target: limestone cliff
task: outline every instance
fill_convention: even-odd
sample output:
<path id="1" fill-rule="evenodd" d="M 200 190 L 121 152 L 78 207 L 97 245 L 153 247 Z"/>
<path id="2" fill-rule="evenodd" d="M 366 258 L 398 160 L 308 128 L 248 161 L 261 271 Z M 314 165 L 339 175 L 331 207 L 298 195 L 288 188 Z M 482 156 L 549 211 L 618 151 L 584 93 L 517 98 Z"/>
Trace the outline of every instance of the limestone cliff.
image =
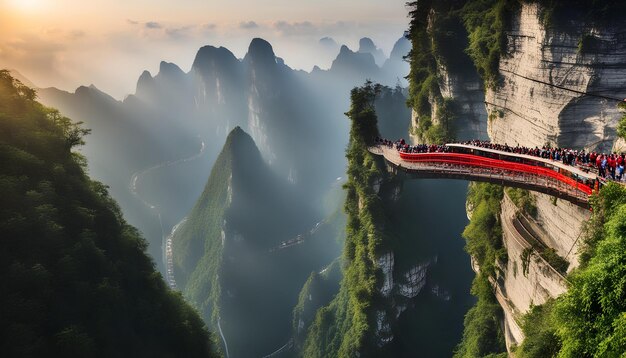
<path id="1" fill-rule="evenodd" d="M 499 72 L 501 78 L 500 85 L 485 92 L 489 118 L 489 136 L 495 142 L 532 146 L 549 144 L 566 147 L 597 149 L 603 151 L 610 150 L 615 139 L 615 127 L 620 117 L 615 100 L 593 96 L 597 95 L 622 99 L 626 97 L 626 24 L 612 25 L 595 25 L 582 22 L 573 24 L 565 29 L 558 27 L 545 27 L 540 19 L 541 6 L 535 4 L 522 4 L 520 11 L 513 16 L 510 30 L 506 31 L 507 47 L 500 61 Z"/>
<path id="2" fill-rule="evenodd" d="M 425 1 L 410 3 L 412 21 L 409 36 L 412 42 L 409 104 L 413 108 L 412 127 L 416 140 L 429 142 L 482 137 L 488 137 L 493 142 L 512 145 L 539 146 L 547 145 L 601 151 L 620 150 L 624 144 L 616 141 L 616 127 L 621 115 L 617 105 L 626 95 L 626 24 L 622 21 L 613 21 L 606 13 L 610 7 L 619 8 L 618 2 L 606 2 L 602 6 L 585 2 L 535 1 Z M 487 270 L 496 289 L 496 297 L 504 311 L 504 324 L 508 346 L 522 342 L 521 317 L 532 308 L 564 293 L 568 286 L 566 275 L 579 266 L 583 225 L 590 217 L 589 211 L 543 194 L 529 193 L 535 209 L 532 215 L 525 214 L 505 195 L 499 206 L 497 226 L 502 225 L 501 244 L 508 260 L 497 260 L 495 272 Z"/>
<path id="3" fill-rule="evenodd" d="M 486 105 L 488 113 L 488 135 L 493 142 L 533 146 L 552 145 L 589 150 L 610 151 L 616 138 L 615 129 L 620 116 L 615 99 L 626 97 L 626 44 L 623 40 L 626 25 L 604 25 L 572 21 L 568 27 L 546 27 L 541 19 L 542 9 L 538 4 L 523 4 L 512 16 L 510 27 L 505 33 L 507 46 L 501 56 L 498 69 L 499 83 L 486 91 Z M 564 276 L 556 272 L 519 233 L 525 229 L 511 226 L 512 208 L 510 201 L 505 197 L 502 203 L 503 242 L 507 249 L 509 260 L 496 284 L 500 303 L 504 309 L 507 345 L 518 344 L 524 339 L 519 324 L 521 315 L 528 312 L 533 305 L 538 305 L 565 292 L 568 285 Z M 544 245 L 569 262 L 568 273 L 578 266 L 582 224 L 589 219 L 589 211 L 547 196 L 533 193 L 537 214 L 526 221 L 529 230 L 535 232 Z"/>
<path id="4" fill-rule="evenodd" d="M 412 121 L 412 135 L 415 142 L 442 142 L 457 138 L 465 139 L 476 138 L 486 138 L 486 129 L 483 83 L 470 58 L 464 50 L 468 45 L 468 34 L 463 25 L 458 9 L 454 10 L 460 4 L 449 4 L 445 2 L 422 1 L 410 4 L 412 21 L 409 34 L 412 44 L 412 50 L 409 55 L 411 70 L 408 77 L 410 85 L 408 104 L 413 108 Z"/>

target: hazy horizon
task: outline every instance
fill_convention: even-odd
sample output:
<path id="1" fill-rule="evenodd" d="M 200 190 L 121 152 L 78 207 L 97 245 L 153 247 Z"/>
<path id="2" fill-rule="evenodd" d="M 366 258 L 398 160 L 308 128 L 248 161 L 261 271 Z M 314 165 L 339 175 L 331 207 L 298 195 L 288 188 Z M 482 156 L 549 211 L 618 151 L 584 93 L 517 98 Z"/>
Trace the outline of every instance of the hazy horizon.
<path id="1" fill-rule="evenodd" d="M 369 37 L 388 56 L 394 44 L 408 27 L 408 19 L 404 1 L 385 2 L 374 0 L 361 1 L 349 0 L 339 4 L 326 0 L 313 3 L 294 4 L 285 0 L 212 2 L 193 0 L 178 1 L 160 0 L 155 1 L 139 0 L 131 2 L 94 0 L 88 3 L 69 0 L 0 0 L 0 67 L 16 70 L 39 87 L 55 87 L 72 92 L 79 86 L 92 84 L 118 99 L 134 92 L 137 79 L 144 69 L 157 74 L 160 61 L 174 62 L 185 71 L 189 70 L 198 49 L 205 45 L 226 47 L 240 58 L 244 56 L 251 40 L 256 37 L 264 38 L 272 44 L 276 53 L 292 68 L 310 71 L 314 65 L 327 68 L 336 54 L 325 51 L 318 41 L 324 37 L 331 37 L 340 45 L 344 44 L 356 51 L 360 37 Z"/>

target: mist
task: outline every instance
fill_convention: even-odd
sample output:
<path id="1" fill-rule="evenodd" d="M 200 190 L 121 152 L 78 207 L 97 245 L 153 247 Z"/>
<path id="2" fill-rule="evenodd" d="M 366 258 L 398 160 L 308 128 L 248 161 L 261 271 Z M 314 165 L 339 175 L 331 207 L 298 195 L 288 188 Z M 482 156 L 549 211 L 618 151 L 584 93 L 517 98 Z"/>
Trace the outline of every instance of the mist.
<path id="1" fill-rule="evenodd" d="M 88 158 L 90 175 L 106 184 L 129 222 L 140 229 L 149 243 L 148 251 L 170 286 L 181 291 L 196 306 L 211 329 L 222 333 L 234 356 L 263 355 L 293 341 L 292 313 L 303 285 L 312 272 L 322 272 L 341 256 L 345 222 L 341 184 L 345 181 L 346 160 L 344 154 L 348 141 L 349 122 L 343 113 L 349 109 L 349 90 L 369 79 L 388 85 L 381 97 L 380 108 L 396 134 L 409 127 L 410 114 L 405 105 L 405 90 L 400 86 L 409 66 L 402 58 L 409 52 L 408 40 L 398 34 L 392 53 L 377 65 L 374 55 L 381 56 L 380 47 L 369 40 L 359 42 L 370 45 L 353 48 L 316 43 L 312 49 L 324 48 L 321 55 L 335 52 L 327 70 L 318 67 L 309 72 L 291 68 L 269 41 L 258 38 L 251 41 L 242 58 L 225 47 L 205 46 L 198 49 L 190 70 L 185 70 L 173 63 L 161 61 L 158 71 L 145 71 L 138 76 L 135 93 L 119 101 L 94 86 L 81 87 L 72 93 L 53 88 L 39 90 L 40 100 L 93 130 L 81 151 Z M 272 323 L 272 334 L 260 334 L 269 319 Z M 250 297 L 258 297 L 257 302 L 248 302 Z M 339 284 L 336 276 L 331 286 Z"/>
<path id="2" fill-rule="evenodd" d="M 235 3 L 188 1 L 185 12 L 168 1 L 150 2 L 141 1 L 133 3 L 114 1 L 98 5 L 99 1 L 77 4 L 70 0 L 52 2 L 36 0 L 39 4 L 35 9 L 17 8 L 9 2 L 0 3 L 0 32 L 4 35 L 0 42 L 0 67 L 17 70 L 40 88 L 54 87 L 71 92 L 81 85 L 94 85 L 119 100 L 135 91 L 136 78 L 144 69 L 157 73 L 160 60 L 176 63 L 186 71 L 190 70 L 197 49 L 207 44 L 229 48 L 239 58 L 244 58 L 249 42 L 256 37 L 261 37 L 271 42 L 276 50 L 292 68 L 310 71 L 316 66 L 328 68 L 336 53 L 325 53 L 318 41 L 328 36 L 338 43 L 357 49 L 360 37 L 369 36 L 388 56 L 398 36 L 407 28 L 408 21 L 403 0 L 393 5 L 373 3 L 367 5 L 347 3 L 325 7 L 318 3 L 290 6 L 281 0 L 272 0 L 263 4 L 274 9 L 268 13 L 260 10 L 256 3 L 246 0 Z M 66 8 L 72 8 L 71 15 L 67 13 Z"/>

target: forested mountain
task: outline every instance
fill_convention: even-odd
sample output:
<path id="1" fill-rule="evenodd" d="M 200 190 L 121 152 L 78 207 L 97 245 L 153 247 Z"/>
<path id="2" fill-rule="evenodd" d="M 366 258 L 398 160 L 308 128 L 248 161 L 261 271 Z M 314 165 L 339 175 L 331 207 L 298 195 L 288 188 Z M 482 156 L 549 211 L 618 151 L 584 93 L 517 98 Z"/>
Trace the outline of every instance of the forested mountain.
<path id="1" fill-rule="evenodd" d="M 230 134 L 212 170 L 204 190 L 193 209 L 173 237 L 173 256 L 176 281 L 188 299 L 200 308 L 207 322 L 223 331 L 231 356 L 259 356 L 270 353 L 290 340 L 291 328 L 291 308 L 295 306 L 299 289 L 311 271 L 324 266 L 336 257 L 339 247 L 338 237 L 344 222 L 335 218 L 324 222 L 314 221 L 310 203 L 296 191 L 297 187 L 273 173 L 264 161 L 252 138 L 237 126 Z"/>
<path id="2" fill-rule="evenodd" d="M 118 206 L 108 193 L 106 186 L 89 178 L 85 172 L 87 162 L 83 156 L 74 151 L 88 131 L 53 109 L 45 107 L 36 101 L 36 93 L 11 77 L 7 71 L 0 71 L 0 156 L 3 164 L 0 168 L 0 226 L 3 248 L 0 252 L 0 286 L 0 314 L 2 321 L 0 336 L 0 349 L 6 357 L 72 356 L 83 357 L 133 356 L 138 357 L 170 357 L 174 356 L 207 357 L 217 356 L 212 348 L 214 344 L 201 318 L 183 299 L 181 295 L 169 290 L 146 252 L 147 244 L 136 229 L 126 223 Z"/>

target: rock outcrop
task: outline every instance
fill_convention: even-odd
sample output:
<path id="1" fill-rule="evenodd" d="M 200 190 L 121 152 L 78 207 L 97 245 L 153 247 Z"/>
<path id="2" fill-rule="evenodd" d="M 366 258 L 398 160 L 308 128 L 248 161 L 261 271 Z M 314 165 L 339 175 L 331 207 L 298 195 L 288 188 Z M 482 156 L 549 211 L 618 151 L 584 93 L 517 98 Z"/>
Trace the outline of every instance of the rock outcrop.
<path id="1" fill-rule="evenodd" d="M 484 103 L 485 97 L 483 86 L 479 76 L 473 71 L 461 73 L 449 68 L 443 64 L 439 64 L 439 88 L 443 97 L 453 99 L 455 107 L 456 119 L 455 117 L 456 138 L 460 140 L 466 140 L 478 138 L 483 139 L 487 139 L 487 126 L 485 120 L 487 114 Z M 432 118 L 437 118 L 436 112 L 439 106 L 433 106 L 433 114 Z"/>
<path id="2" fill-rule="evenodd" d="M 544 27 L 540 20 L 540 6 L 536 4 L 523 4 L 519 13 L 513 20 L 511 29 L 507 33 L 508 46 L 500 61 L 499 71 L 501 78 L 500 87 L 487 90 L 486 99 L 489 115 L 489 136 L 494 142 L 532 146 L 541 146 L 547 143 L 564 147 L 598 149 L 604 151 L 610 150 L 615 139 L 615 127 L 620 117 L 615 100 L 593 96 L 597 95 L 621 99 L 626 98 L 626 25 L 592 25 L 580 23 L 565 29 Z"/>

